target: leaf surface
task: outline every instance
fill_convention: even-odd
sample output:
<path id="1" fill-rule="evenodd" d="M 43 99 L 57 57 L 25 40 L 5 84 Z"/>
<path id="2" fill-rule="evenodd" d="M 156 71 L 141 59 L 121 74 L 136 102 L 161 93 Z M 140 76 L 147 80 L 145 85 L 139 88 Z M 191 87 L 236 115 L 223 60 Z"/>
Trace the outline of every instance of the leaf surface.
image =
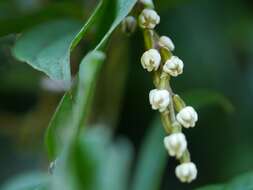
<path id="1" fill-rule="evenodd" d="M 79 43 L 93 26 L 99 24 L 95 33 L 95 35 L 99 37 L 95 44 L 96 48 L 101 50 L 104 47 L 105 43 L 115 29 L 131 10 L 136 2 L 136 0 L 101 0 L 94 12 L 82 28 L 81 23 L 73 20 L 69 21 L 70 20 L 48 22 L 38 26 L 27 32 L 23 33 L 14 46 L 13 53 L 16 58 L 21 61 L 26 62 L 34 68 L 47 74 L 51 79 L 64 80 L 69 83 L 71 82 L 70 56 L 72 51 Z M 105 17 L 109 20 L 107 22 L 103 21 Z"/>

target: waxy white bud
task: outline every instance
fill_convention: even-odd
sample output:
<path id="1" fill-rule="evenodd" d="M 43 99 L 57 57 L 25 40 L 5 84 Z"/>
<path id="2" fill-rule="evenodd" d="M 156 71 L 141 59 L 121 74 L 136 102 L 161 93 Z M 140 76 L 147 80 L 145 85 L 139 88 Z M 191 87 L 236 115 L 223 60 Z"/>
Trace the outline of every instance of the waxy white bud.
<path id="1" fill-rule="evenodd" d="M 128 34 L 130 34 L 134 32 L 137 26 L 137 22 L 135 18 L 136 17 L 131 16 L 127 16 L 122 22 L 122 31 Z"/>
<path id="2" fill-rule="evenodd" d="M 187 162 L 189 163 L 184 163 L 179 165 L 178 167 L 177 165 L 175 172 L 177 177 L 179 178 L 181 182 L 185 182 L 189 183 L 196 179 L 197 175 L 197 169 L 195 164 L 191 162 Z"/>
<path id="3" fill-rule="evenodd" d="M 161 58 L 160 53 L 155 49 L 152 49 L 145 51 L 141 58 L 141 63 L 144 69 L 145 69 L 150 72 L 154 70 L 156 71 L 159 67 L 160 66 Z"/>
<path id="4" fill-rule="evenodd" d="M 150 8 L 154 8 L 154 5 L 153 0 L 139 0 L 139 2 L 140 2 L 146 7 Z"/>
<path id="5" fill-rule="evenodd" d="M 152 109 L 157 110 L 159 110 L 161 112 L 165 111 L 170 102 L 170 95 L 168 91 L 166 90 L 162 90 L 154 89 L 150 91 L 149 96 L 149 100 L 152 107 Z"/>
<path id="6" fill-rule="evenodd" d="M 189 106 L 186 107 L 181 110 L 180 111 L 177 115 L 176 117 L 177 121 L 185 127 L 185 128 L 194 127 L 196 122 L 197 122 L 198 118 L 198 116 L 196 112 L 193 107 Z"/>
<path id="7" fill-rule="evenodd" d="M 164 138 L 164 144 L 166 148 L 167 149 L 170 156 L 177 156 L 175 157 L 180 158 L 183 154 L 185 151 L 187 147 L 187 142 L 184 134 L 182 133 L 174 133 Z"/>
<path id="8" fill-rule="evenodd" d="M 183 73 L 183 68 L 184 66 L 183 61 L 176 56 L 172 56 L 171 58 L 167 60 L 163 67 L 163 71 L 175 77 Z"/>
<path id="9" fill-rule="evenodd" d="M 175 48 L 174 44 L 170 38 L 166 36 L 161 36 L 159 39 L 158 44 L 162 47 L 168 49 L 170 51 L 174 51 Z"/>
<path id="10" fill-rule="evenodd" d="M 139 18 L 139 24 L 141 28 L 154 29 L 156 25 L 160 23 L 160 17 L 157 13 L 157 12 L 151 9 L 144 9 L 140 15 Z"/>

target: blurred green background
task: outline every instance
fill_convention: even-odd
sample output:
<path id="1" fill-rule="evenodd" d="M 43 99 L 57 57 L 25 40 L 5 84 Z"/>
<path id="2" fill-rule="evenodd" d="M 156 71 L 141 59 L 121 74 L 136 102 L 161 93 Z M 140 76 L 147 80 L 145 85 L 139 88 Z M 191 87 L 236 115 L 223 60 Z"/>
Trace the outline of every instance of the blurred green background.
<path id="1" fill-rule="evenodd" d="M 161 22 L 158 28 L 159 34 L 171 36 L 176 46 L 175 54 L 181 58 L 185 64 L 184 74 L 172 81 L 173 90 L 185 97 L 187 103 L 205 102 L 207 98 L 215 100 L 198 110 L 199 120 L 196 128 L 186 132 L 193 161 L 197 164 L 199 171 L 199 177 L 195 182 L 189 185 L 182 184 L 176 179 L 174 172 L 177 162 L 169 157 L 167 166 L 163 173 L 161 189 L 187 190 L 207 184 L 224 182 L 233 177 L 249 171 L 253 171 L 253 129 L 252 124 L 253 90 L 253 2 L 249 0 L 156 0 L 155 4 L 161 17 Z M 65 18 L 83 21 L 87 19 L 97 2 L 90 0 L 0 0 L 0 169 L 0 184 L 15 175 L 32 170 L 48 170 L 48 160 L 43 141 L 45 131 L 51 117 L 63 93 L 60 84 L 55 84 L 53 90 L 42 82 L 44 75 L 26 64 L 18 61 L 12 56 L 11 50 L 20 32 L 31 29 L 35 25 L 52 20 Z M 140 56 L 144 50 L 142 35 L 140 31 L 129 37 L 123 35 L 119 29 L 113 34 L 106 51 L 108 64 L 104 66 L 104 73 L 101 77 L 98 86 L 93 113 L 90 120 L 98 120 L 114 130 L 115 137 L 122 136 L 128 138 L 134 148 L 133 168 L 140 152 L 140 147 L 152 121 L 156 118 L 157 113 L 151 110 L 148 100 L 148 91 L 153 88 L 151 78 L 142 68 L 140 64 Z M 87 52 L 92 42 L 97 37 L 91 35 L 84 40 L 73 58 L 79 60 L 80 54 Z M 215 95 L 209 97 L 209 92 Z M 154 160 L 157 155 L 154 151 Z"/>

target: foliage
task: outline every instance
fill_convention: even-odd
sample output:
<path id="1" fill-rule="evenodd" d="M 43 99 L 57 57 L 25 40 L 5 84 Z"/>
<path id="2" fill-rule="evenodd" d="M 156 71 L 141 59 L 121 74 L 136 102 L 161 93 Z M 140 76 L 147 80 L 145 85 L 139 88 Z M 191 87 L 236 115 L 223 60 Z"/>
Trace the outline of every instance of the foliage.
<path id="1" fill-rule="evenodd" d="M 251 173 L 247 173 L 235 178 L 229 182 L 225 184 L 218 185 L 214 185 L 208 186 L 201 188 L 196 189 L 199 190 L 249 190 L 253 189 L 253 176 L 252 171 Z"/>
<path id="2" fill-rule="evenodd" d="M 150 82 L 138 68 L 142 40 L 139 34 L 133 36 L 132 42 L 128 44 L 118 37 L 117 29 L 122 20 L 131 12 L 137 0 L 100 0 L 84 24 L 83 9 L 88 10 L 93 3 L 87 1 L 82 7 L 79 0 L 71 2 L 65 1 L 55 1 L 38 8 L 26 5 L 30 11 L 22 11 L 24 2 L 18 1 L 0 1 L 0 25 L 5 26 L 0 29 L 1 42 L 0 47 L 0 61 L 9 64 L 6 68 L 10 68 L 15 74 L 6 75 L 4 66 L 0 67 L 1 92 L 5 90 L 15 94 L 20 90 L 28 89 L 28 93 L 36 91 L 34 74 L 38 79 L 44 73 L 52 79 L 64 80 L 69 85 L 73 80 L 71 88 L 62 97 L 58 105 L 46 131 L 45 142 L 49 160 L 54 164 L 51 175 L 47 171 L 24 173 L 1 185 L 3 190 L 15 190 L 32 189 L 40 190 L 59 189 L 70 190 L 74 189 L 105 190 L 156 190 L 168 183 L 174 189 L 194 189 L 202 184 L 208 184 L 212 181 L 221 181 L 248 170 L 253 170 L 250 166 L 252 158 L 251 143 L 251 115 L 252 71 L 250 64 L 252 57 L 252 24 L 247 17 L 252 18 L 247 3 L 234 0 L 228 3 L 217 1 L 156 1 L 162 17 L 167 18 L 161 25 L 160 31 L 172 35 L 178 45 L 176 49 L 177 53 L 188 61 L 185 75 L 176 82 L 174 87 L 183 92 L 182 96 L 188 104 L 194 106 L 202 114 L 199 131 L 194 134 L 193 149 L 200 164 L 200 183 L 185 187 L 177 184 L 170 178 L 163 183 L 163 175 L 166 175 L 167 154 L 162 143 L 164 135 L 159 119 L 151 117 L 152 113 L 146 111 L 147 101 L 143 98 L 150 87 Z M 117 47 L 118 43 L 125 43 L 131 57 L 129 64 L 130 68 L 126 94 L 127 102 L 121 103 L 125 108 L 119 121 L 120 128 L 115 130 L 103 122 L 92 123 L 92 113 L 94 104 L 101 78 L 108 59 L 114 56 L 108 47 L 113 46 Z M 209 185 L 196 190 L 253 190 L 252 172 L 235 178 L 226 183 Z M 143 133 L 148 128 L 143 139 L 135 136 L 133 140 L 134 146 L 124 137 L 119 137 L 122 131 L 129 135 Z M 30 70 L 23 64 L 17 65 L 21 62 L 25 62 L 36 70 L 43 72 L 39 74 Z M 6 51 L 6 47 L 13 46 L 12 55 L 18 60 L 14 61 Z M 248 55 L 244 65 L 240 58 L 240 51 Z M 12 9 L 16 11 L 16 15 L 6 12 Z M 175 169 L 170 164 L 169 171 Z M 27 123 L 19 119 L 15 124 L 22 122 Z M 104 95 L 99 93 L 100 99 Z M 76 62 L 77 68 L 73 69 Z M 12 122 L 12 117 L 7 119 Z M 231 16 L 227 18 L 223 14 Z M 37 124 L 32 123 L 33 128 Z M 114 87 L 109 85 L 108 89 Z"/>

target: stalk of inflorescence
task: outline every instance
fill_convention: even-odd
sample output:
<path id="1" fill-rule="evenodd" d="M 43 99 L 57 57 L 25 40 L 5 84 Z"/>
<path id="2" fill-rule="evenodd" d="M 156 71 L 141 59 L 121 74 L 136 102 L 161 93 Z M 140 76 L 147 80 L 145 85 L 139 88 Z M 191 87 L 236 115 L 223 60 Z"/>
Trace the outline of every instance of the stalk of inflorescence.
<path id="1" fill-rule="evenodd" d="M 139 2 L 143 8 L 138 16 L 138 26 L 143 30 L 144 42 L 146 50 L 141 57 L 141 63 L 142 67 L 153 75 L 153 81 L 155 88 L 150 91 L 149 98 L 150 103 L 153 110 L 158 110 L 160 113 L 162 123 L 167 135 L 164 139 L 164 143 L 169 155 L 174 157 L 179 160 L 180 164 L 176 167 L 175 172 L 180 181 L 189 183 L 197 178 L 197 169 L 195 164 L 191 162 L 190 153 L 187 147 L 187 141 L 182 129 L 194 127 L 199 117 L 193 107 L 187 106 L 181 97 L 173 92 L 171 85 L 171 78 L 176 77 L 182 74 L 184 65 L 182 60 L 172 54 L 175 48 L 174 44 L 170 38 L 166 36 L 159 36 L 154 29 L 160 22 L 160 17 L 155 10 L 154 4 L 152 0 L 139 0 Z M 129 28 L 128 31 L 136 27 L 137 22 L 133 16 L 129 16 L 125 19 L 124 24 L 125 28 Z"/>

